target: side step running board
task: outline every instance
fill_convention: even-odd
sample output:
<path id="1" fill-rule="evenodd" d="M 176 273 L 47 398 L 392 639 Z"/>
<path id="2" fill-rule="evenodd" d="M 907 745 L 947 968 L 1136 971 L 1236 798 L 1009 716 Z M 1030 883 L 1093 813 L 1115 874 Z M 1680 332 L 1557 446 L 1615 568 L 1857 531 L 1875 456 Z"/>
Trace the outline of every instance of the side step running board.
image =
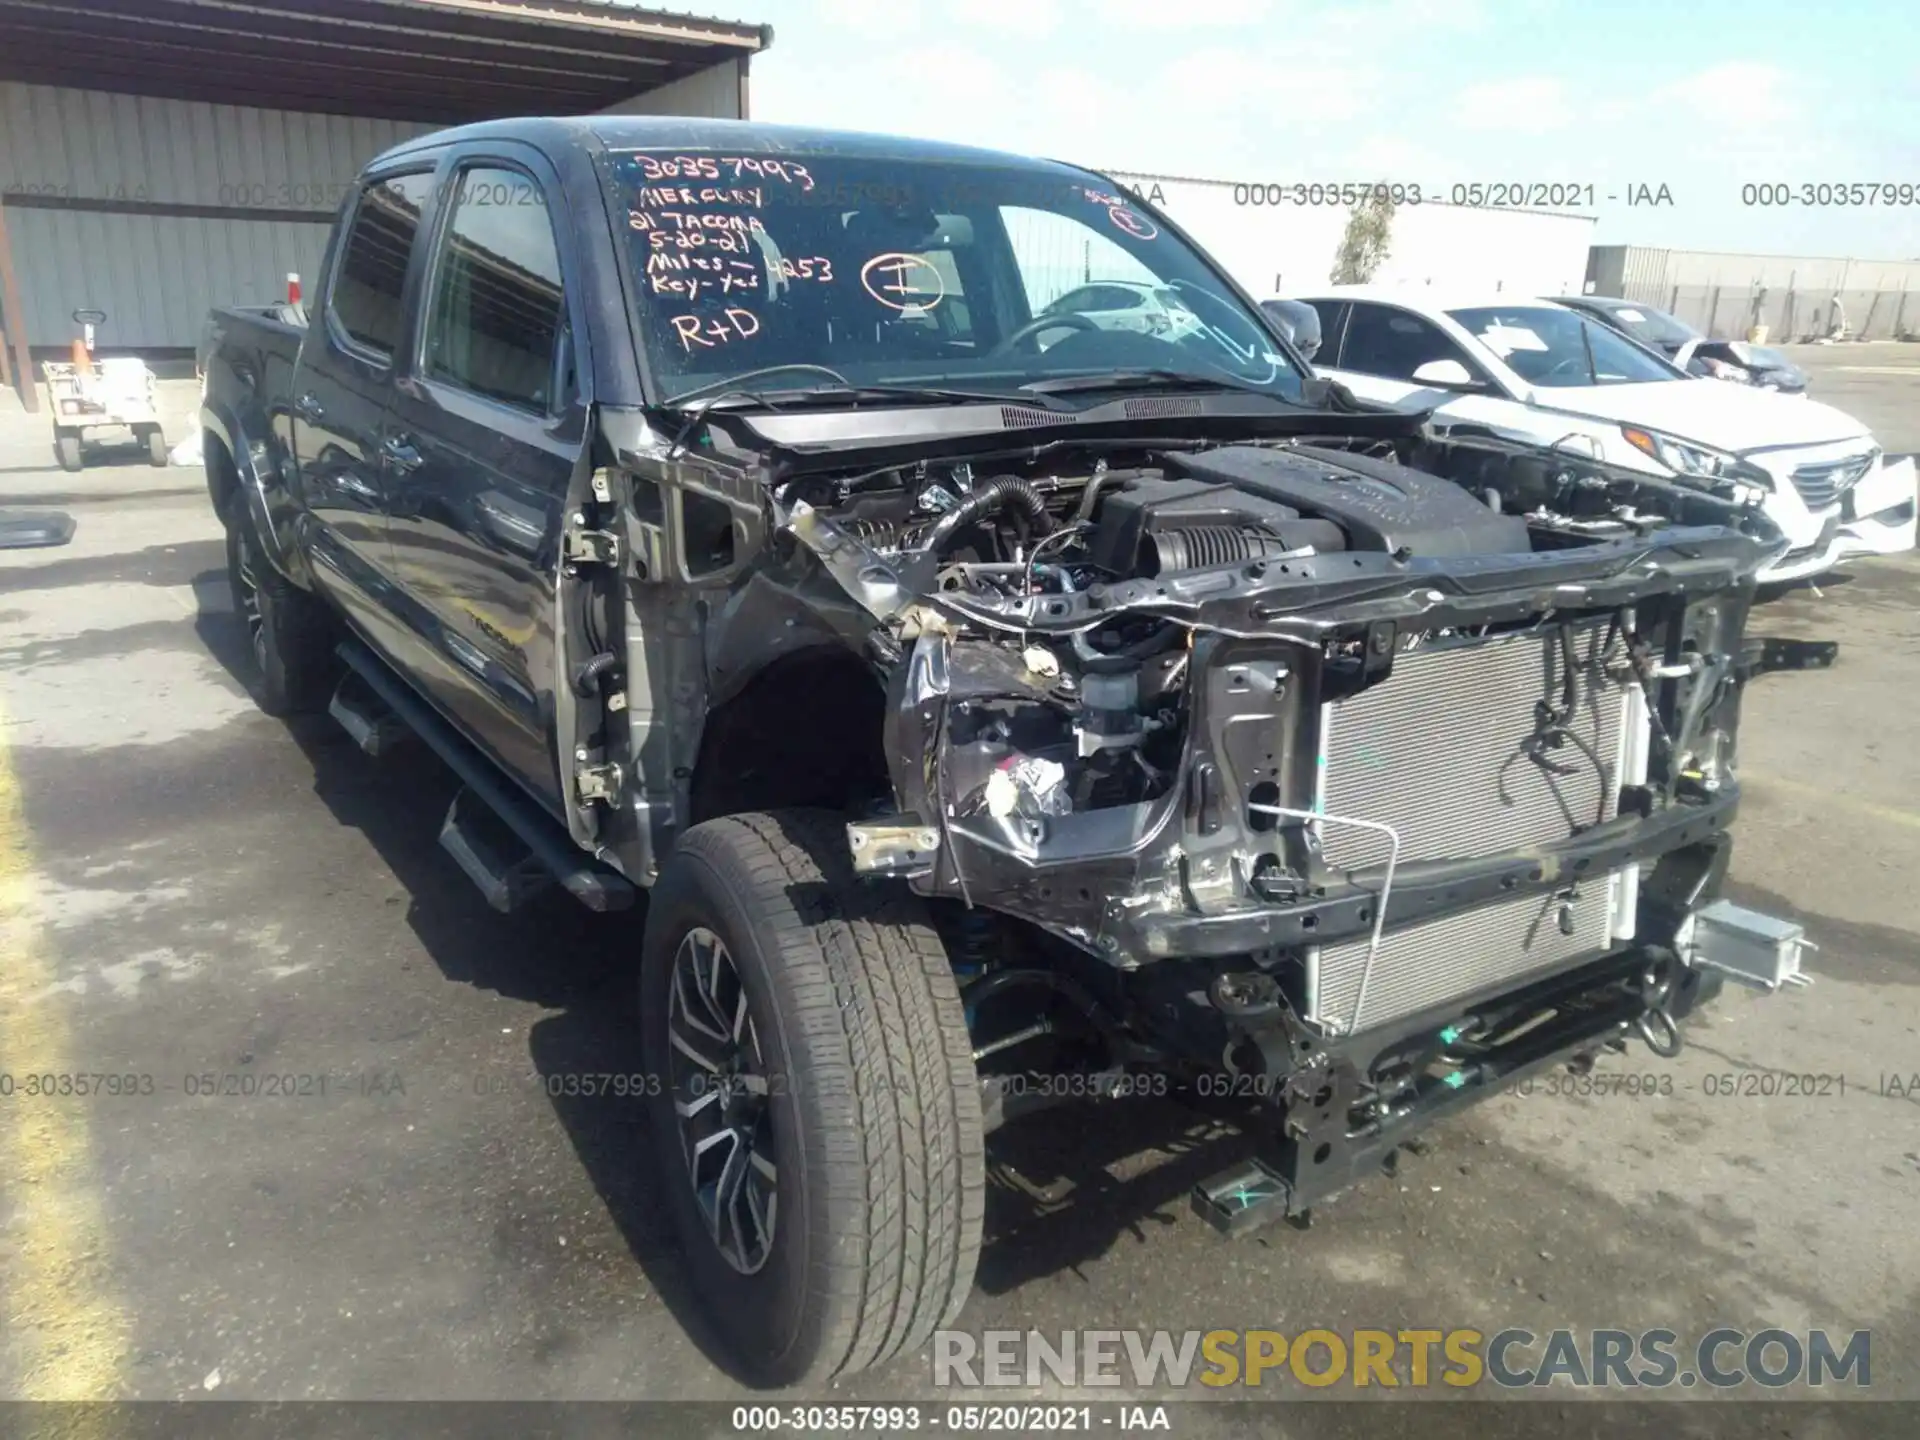
<path id="1" fill-rule="evenodd" d="M 391 752 L 397 746 L 414 737 L 414 733 L 356 671 L 348 670 L 342 677 L 329 704 L 328 712 L 354 740 L 363 752 L 376 758 Z"/>
<path id="2" fill-rule="evenodd" d="M 552 886 L 556 877 L 493 814 L 474 798 L 471 790 L 464 787 L 453 798 L 439 834 L 439 842 L 497 911 L 509 913 Z"/>
<path id="3" fill-rule="evenodd" d="M 603 912 L 631 908 L 638 892 L 629 880 L 580 852 L 563 826 L 509 780 L 361 643 L 347 640 L 336 651 L 352 673 L 369 688 L 390 713 L 422 739 L 465 784 L 465 793 L 456 797 L 441 831 L 441 843 L 497 908 L 511 908 L 542 887 L 529 888 L 528 872 L 542 870 L 588 908 Z M 501 828 L 526 848 L 525 858 L 509 856 L 497 832 Z M 497 826 L 484 825 L 475 812 L 482 806 Z"/>

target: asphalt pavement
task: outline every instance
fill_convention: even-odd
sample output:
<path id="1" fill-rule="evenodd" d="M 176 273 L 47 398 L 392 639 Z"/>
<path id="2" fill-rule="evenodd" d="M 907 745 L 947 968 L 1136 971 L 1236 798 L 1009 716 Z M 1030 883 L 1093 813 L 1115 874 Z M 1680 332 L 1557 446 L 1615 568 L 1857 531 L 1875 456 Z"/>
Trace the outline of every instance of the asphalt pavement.
<path id="1" fill-rule="evenodd" d="M 556 903 L 513 918 L 494 915 L 434 843 L 453 783 L 429 760 L 367 760 L 323 717 L 289 726 L 258 713 L 201 473 L 105 454 L 78 476 L 53 470 L 45 418 L 0 410 L 0 504 L 67 508 L 79 524 L 69 547 L 0 556 L 0 1087 L 0 1285 L 0 1395 L 167 1399 L 736 1399 L 745 1393 L 710 1357 L 673 1240 L 635 1101 L 568 1097 L 565 1075 L 637 1071 L 630 1002 L 637 929 Z M 1818 943 L 1812 988 L 1772 997 L 1731 993 L 1670 1064 L 1638 1048 L 1608 1067 L 1671 1077 L 1664 1091 L 1502 1097 L 1438 1128 L 1426 1153 L 1320 1211 L 1315 1224 L 1226 1243 L 1187 1211 L 1188 1187 L 1243 1153 L 1240 1139 L 1169 1105 L 1138 1101 L 1043 1117 L 996 1138 L 986 1253 L 961 1328 L 1528 1327 L 1872 1329 L 1875 1394 L 1920 1399 L 1920 746 L 1920 561 L 1905 556 L 1789 592 L 1756 614 L 1755 632 L 1841 642 L 1836 669 L 1758 680 L 1743 729 L 1744 807 L 1734 870 L 1736 898 L 1803 920 Z M 1862 413 L 1893 451 L 1920 450 L 1920 346 L 1801 347 L 1819 396 Z M 925 1353 L 842 1384 L 837 1399 L 936 1398 Z M 1420 1407 L 1422 1435 L 1484 1434 L 1478 1412 Z M 1334 1418 L 1299 1409 L 1261 1419 L 1262 1434 L 1332 1434 Z M 27 1096 L 31 1074 L 93 1075 L 87 1095 Z M 1608 1433 L 1682 1433 L 1657 1405 L 1636 1410 Z M 192 387 L 169 385 L 169 432 L 182 433 Z M 1830 1077 L 1788 1095 L 1769 1076 Z"/>

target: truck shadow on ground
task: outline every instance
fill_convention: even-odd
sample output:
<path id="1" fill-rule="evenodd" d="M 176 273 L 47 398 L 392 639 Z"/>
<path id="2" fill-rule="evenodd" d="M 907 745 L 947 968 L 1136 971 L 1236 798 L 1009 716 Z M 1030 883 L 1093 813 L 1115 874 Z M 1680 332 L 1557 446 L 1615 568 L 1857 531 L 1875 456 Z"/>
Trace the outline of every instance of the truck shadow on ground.
<path id="1" fill-rule="evenodd" d="M 1171 1100 L 1118 1099 L 1081 1102 L 1023 1118 L 990 1136 L 987 1222 L 976 1286 L 989 1295 L 1000 1295 L 1058 1273 L 1078 1273 L 1126 1240 L 1147 1245 L 1155 1232 L 1171 1229 L 1189 1213 L 1189 1194 L 1197 1184 L 1248 1158 L 1256 1148 L 1253 1138 Z"/>
<path id="2" fill-rule="evenodd" d="M 313 791 L 337 821 L 364 836 L 405 896 L 405 923 L 445 978 L 553 1012 L 530 1026 L 528 1065 L 645 1280 L 694 1342 L 718 1365 L 722 1362 L 690 1291 L 657 1177 L 641 1098 L 572 1095 L 581 1076 L 636 1075 L 640 1070 L 634 984 L 643 911 L 599 917 L 557 891 L 510 915 L 494 912 L 438 844 L 438 828 L 460 783 L 424 744 L 413 743 L 379 760 L 363 754 L 332 719 L 321 713 L 283 722 L 311 766 Z M 257 694 L 254 662 L 243 628 L 231 611 L 201 611 L 196 626 L 210 654 L 246 689 Z"/>
<path id="3" fill-rule="evenodd" d="M 594 915 L 557 892 L 514 914 L 494 913 L 437 843 L 438 828 L 458 783 L 423 744 L 379 760 L 368 757 L 324 714 L 285 722 L 311 768 L 313 791 L 339 823 L 363 834 L 406 895 L 406 923 L 444 977 L 551 1011 L 532 1025 L 528 1037 L 530 1069 L 543 1080 L 551 1109 L 650 1287 L 697 1346 L 722 1370 L 728 1367 L 691 1291 L 657 1164 L 643 1098 L 580 1094 L 597 1076 L 639 1076 L 637 966 L 644 909 L 613 916 Z M 1025 1119 L 990 1136 L 987 1228 L 977 1283 L 988 1294 L 1004 1294 L 1040 1278 L 1091 1263 L 1128 1237 L 1138 1243 L 1175 1222 L 1193 1185 L 1245 1155 L 1248 1141 L 1168 1101 L 1081 1103 Z M 208 650 L 240 685 L 253 689 L 253 661 L 243 630 L 231 612 L 203 611 L 196 626 Z"/>

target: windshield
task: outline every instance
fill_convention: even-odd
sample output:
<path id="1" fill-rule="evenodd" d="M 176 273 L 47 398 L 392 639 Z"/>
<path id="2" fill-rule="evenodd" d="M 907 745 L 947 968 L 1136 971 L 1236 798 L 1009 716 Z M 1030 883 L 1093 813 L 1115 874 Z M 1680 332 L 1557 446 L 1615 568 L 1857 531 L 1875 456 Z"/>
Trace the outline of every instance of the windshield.
<path id="1" fill-rule="evenodd" d="M 1303 375 L 1200 255 L 1115 191 L 1050 168 L 920 159 L 646 150 L 614 153 L 606 165 L 618 212 L 626 215 L 629 253 L 640 293 L 638 319 L 655 385 L 668 399 L 771 367 L 825 366 L 855 385 L 959 385 L 1008 387 L 1123 371 L 1162 371 L 1271 389 L 1280 399 L 1299 400 Z M 802 373 L 752 382 L 761 392 L 818 387 L 822 380 Z"/>
<path id="2" fill-rule="evenodd" d="M 1473 308 L 1449 311 L 1449 315 L 1527 383 L 1544 387 L 1584 387 L 1609 384 L 1661 382 L 1685 377 L 1683 372 L 1603 326 L 1566 309 L 1525 306 Z"/>
<path id="3" fill-rule="evenodd" d="M 1635 307 L 1610 307 L 1608 312 L 1634 340 L 1668 349 L 1676 349 L 1687 341 L 1700 338 L 1700 332 L 1676 317 L 1659 311 Z"/>

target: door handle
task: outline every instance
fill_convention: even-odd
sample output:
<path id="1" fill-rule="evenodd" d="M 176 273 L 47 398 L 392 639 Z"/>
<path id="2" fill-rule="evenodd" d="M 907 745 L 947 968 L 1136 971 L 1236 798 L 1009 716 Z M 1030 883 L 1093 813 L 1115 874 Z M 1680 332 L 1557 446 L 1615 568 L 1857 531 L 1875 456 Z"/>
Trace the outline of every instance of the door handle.
<path id="1" fill-rule="evenodd" d="M 294 399 L 293 408 L 295 415 L 311 423 L 319 423 L 325 418 L 325 409 L 312 392 L 303 392 Z"/>
<path id="2" fill-rule="evenodd" d="M 395 469 L 404 472 L 416 471 L 425 463 L 424 458 L 408 437 L 396 435 L 385 438 L 381 444 L 381 453 L 386 462 Z"/>
<path id="3" fill-rule="evenodd" d="M 478 497 L 475 506 L 482 528 L 489 537 L 508 549 L 528 558 L 537 558 L 545 532 L 545 517 L 540 511 L 518 504 L 495 492 L 489 492 Z"/>

